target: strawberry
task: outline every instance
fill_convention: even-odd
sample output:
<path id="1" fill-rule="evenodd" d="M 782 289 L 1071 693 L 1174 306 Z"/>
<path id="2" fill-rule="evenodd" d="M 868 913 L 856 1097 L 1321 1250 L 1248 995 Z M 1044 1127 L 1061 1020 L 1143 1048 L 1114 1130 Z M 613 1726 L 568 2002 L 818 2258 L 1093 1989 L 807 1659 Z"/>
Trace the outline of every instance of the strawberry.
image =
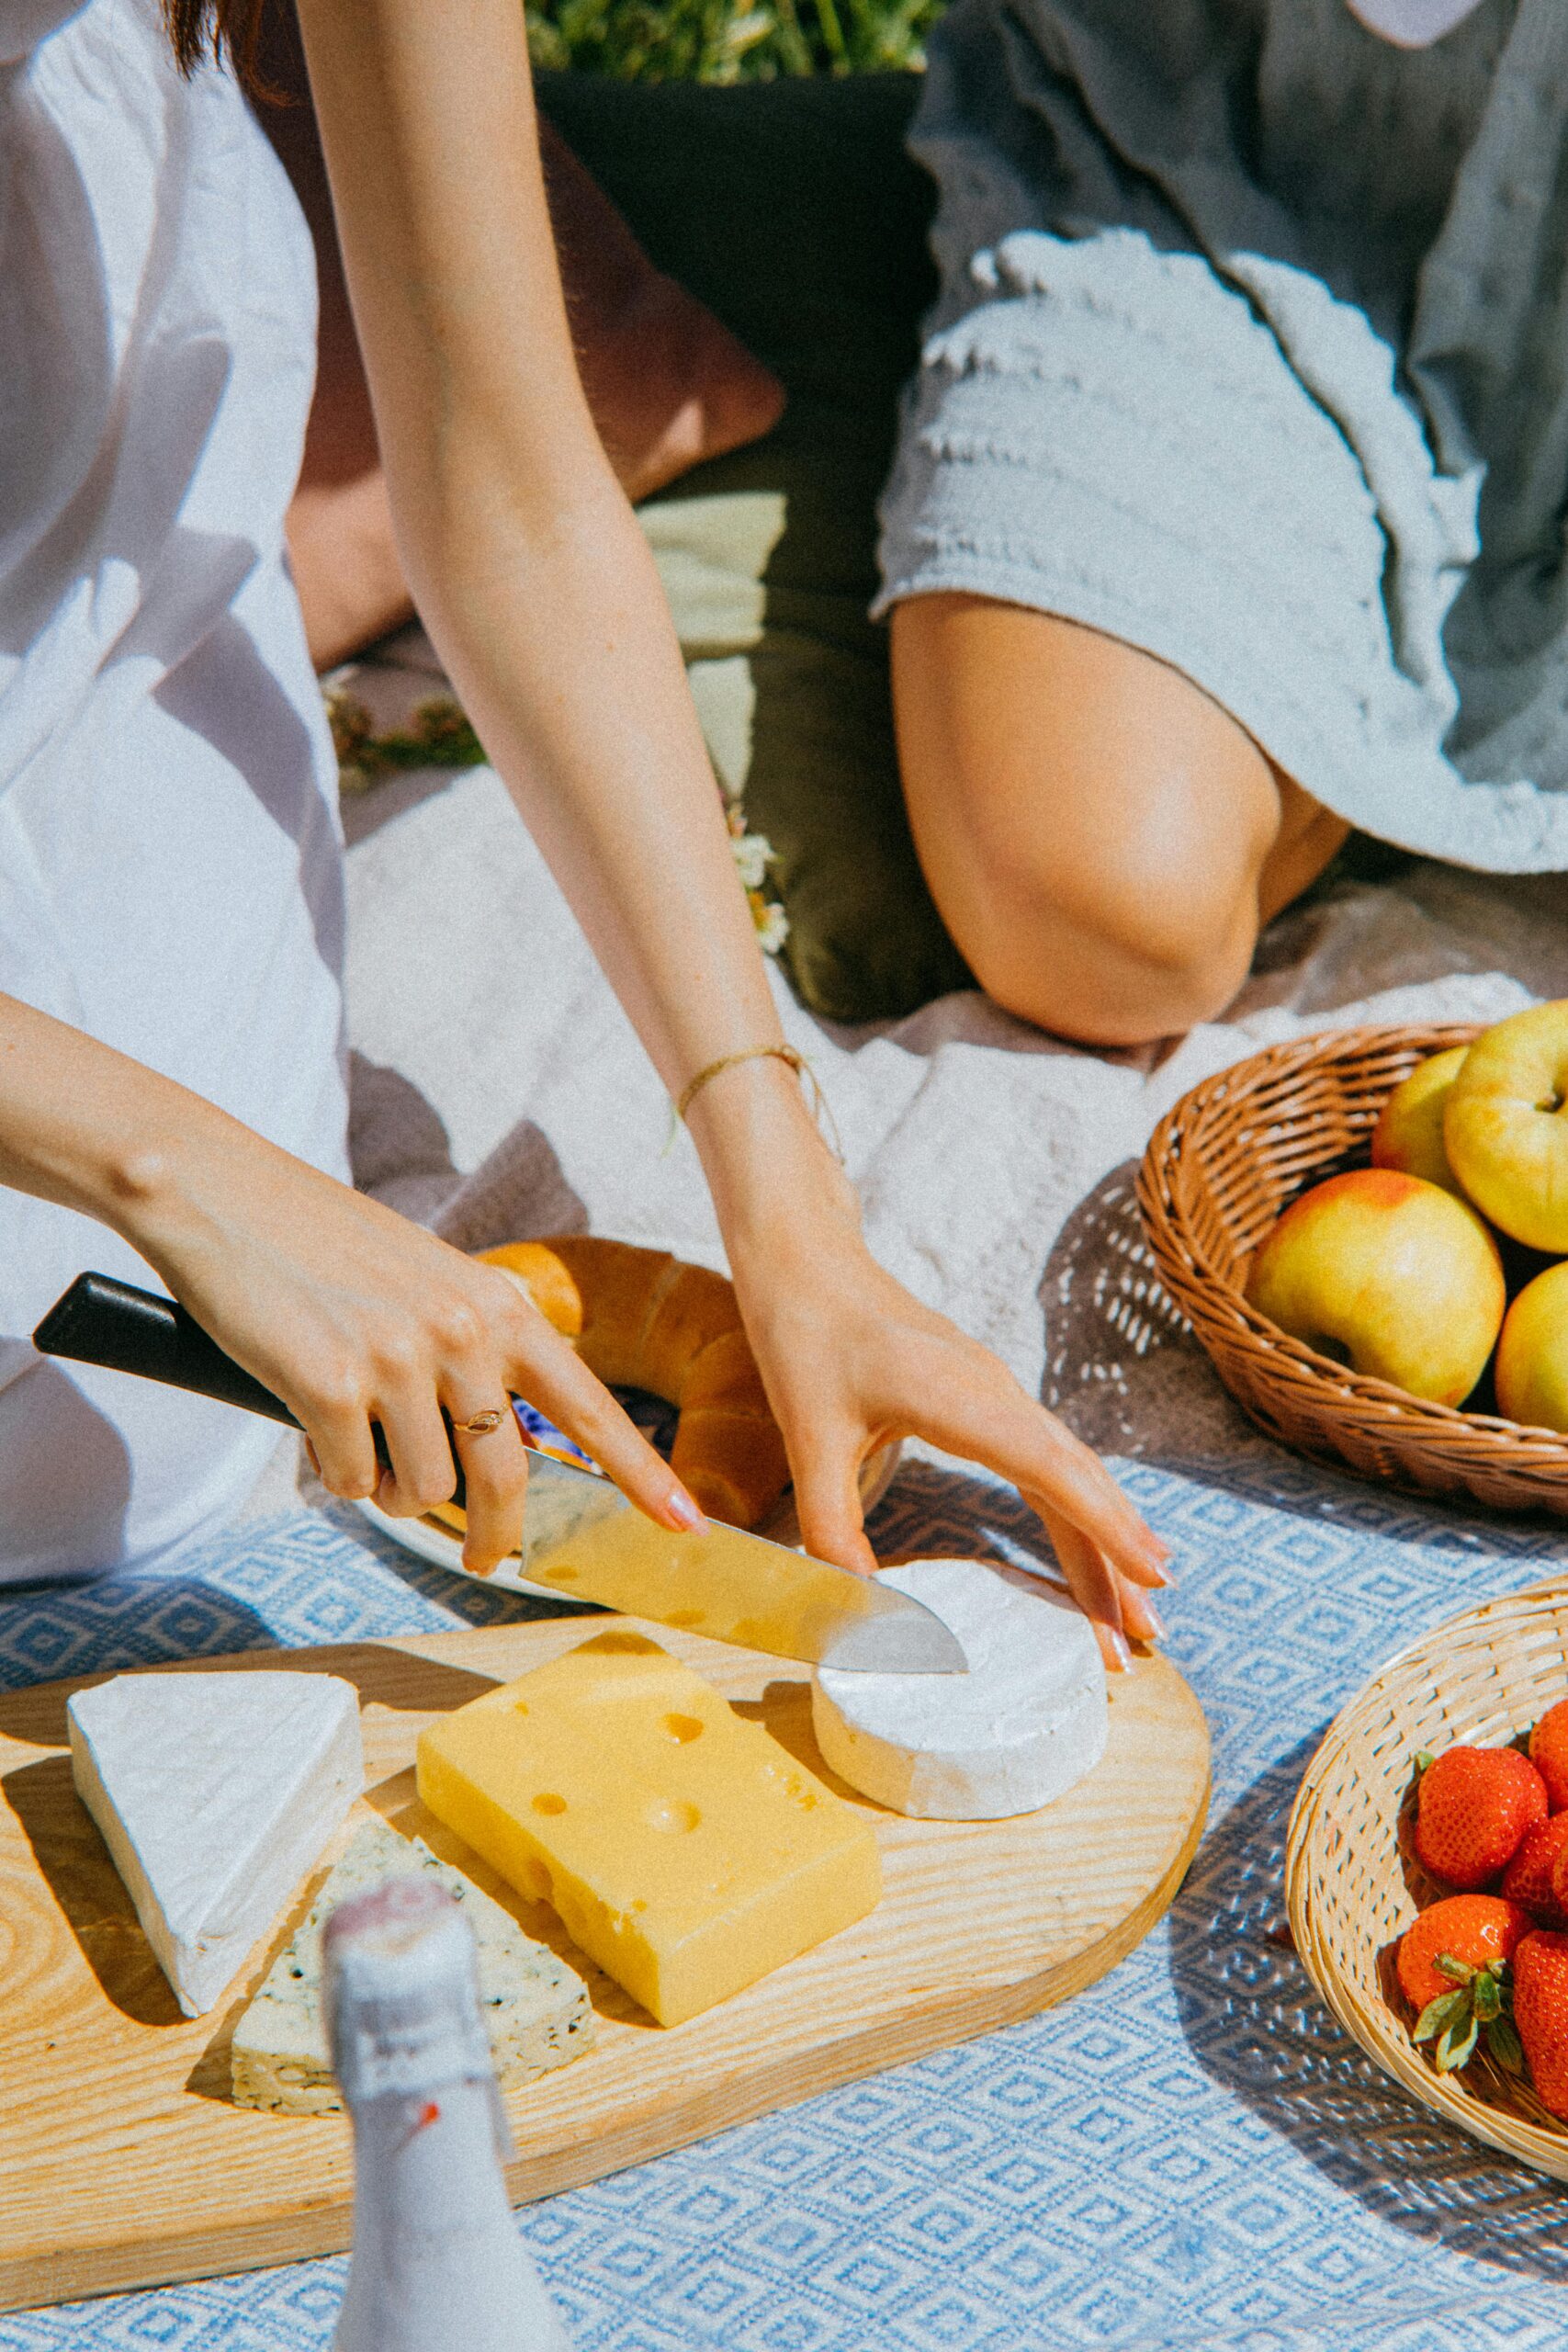
<path id="1" fill-rule="evenodd" d="M 1443 2074 L 1467 2064 L 1483 2032 L 1491 2056 L 1508 2071 L 1518 2072 L 1523 2057 L 1510 2015 L 1510 1956 L 1534 1930 L 1529 1914 L 1512 1903 L 1490 1896 L 1465 1894 L 1439 1901 L 1422 1914 L 1400 1940 L 1395 1967 L 1403 1992 L 1418 2013 L 1411 2033 L 1417 2043 L 1432 2041 L 1437 2069 Z"/>
<path id="2" fill-rule="evenodd" d="M 1485 1969 L 1510 1959 L 1521 1937 L 1530 1932 L 1535 1923 L 1518 1903 L 1485 1894 L 1462 1894 L 1439 1901 L 1423 1911 L 1399 1941 L 1396 1967 L 1400 1986 L 1412 2008 L 1418 2013 L 1433 2001 L 1450 1993 L 1461 1978 L 1437 1964 L 1441 1957 L 1468 1971 Z"/>
<path id="3" fill-rule="evenodd" d="M 1538 1925 L 1561 1929 L 1568 1927 L 1568 1812 L 1562 1812 L 1529 1830 L 1505 1872 L 1500 1892 L 1505 1898 L 1531 1911 Z M 1557 1873 L 1562 1869 L 1562 1893 L 1558 1893 Z"/>
<path id="4" fill-rule="evenodd" d="M 1538 1928 L 1522 1938 L 1516 1949 L 1514 1964 L 1514 2019 L 1538 2098 L 1552 2114 L 1568 2120 L 1568 1934 Z"/>
<path id="5" fill-rule="evenodd" d="M 1551 1809 L 1554 1813 L 1568 1808 L 1568 1699 L 1551 1707 L 1534 1726 L 1529 1738 L 1529 1755 L 1546 1784 Z"/>
<path id="6" fill-rule="evenodd" d="M 1419 1786 L 1414 1843 L 1418 1860 L 1435 1876 L 1460 1890 L 1478 1890 L 1495 1878 L 1512 1860 L 1528 1830 L 1549 1817 L 1546 1786 L 1535 1766 L 1518 1751 L 1459 1746 L 1447 1750 L 1425 1770 Z"/>

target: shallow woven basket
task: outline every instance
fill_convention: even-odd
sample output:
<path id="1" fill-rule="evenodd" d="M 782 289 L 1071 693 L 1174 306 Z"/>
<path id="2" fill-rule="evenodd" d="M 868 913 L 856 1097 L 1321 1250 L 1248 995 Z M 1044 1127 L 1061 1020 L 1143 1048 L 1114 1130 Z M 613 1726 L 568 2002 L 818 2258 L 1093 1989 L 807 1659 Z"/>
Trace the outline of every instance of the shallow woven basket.
<path id="1" fill-rule="evenodd" d="M 1393 1970 L 1393 1944 L 1418 1912 L 1445 1891 L 1426 1876 L 1408 1848 L 1416 1750 L 1459 1745 L 1505 1746 L 1568 1693 L 1568 1576 L 1470 1610 L 1423 1637 L 1381 1670 L 1333 1723 L 1300 1785 L 1286 1836 L 1286 1899 L 1297 1951 L 1326 2004 L 1368 2054 L 1408 2093 L 1464 2131 L 1554 2177 L 1568 2179 L 1568 2127 L 1549 2116 L 1531 2090 L 1480 2055 L 1460 2075 L 1442 2075 L 1413 2041 Z"/>
<path id="2" fill-rule="evenodd" d="M 1241 1407 L 1269 1435 L 1301 1453 L 1401 1487 L 1514 1510 L 1546 1510 L 1568 1517 L 1568 1440 L 1553 1432 L 1416 1399 L 1387 1383 L 1356 1374 L 1287 1336 L 1248 1305 L 1243 1292 L 1254 1253 L 1285 1206 L 1303 1187 L 1366 1159 L 1371 1128 L 1388 1094 L 1424 1058 L 1480 1035 L 1475 1025 L 1358 1029 L 1310 1037 L 1269 1049 L 1220 1073 L 1187 1093 L 1156 1128 L 1140 1170 L 1137 1191 L 1143 1218 L 1166 1285 Z"/>

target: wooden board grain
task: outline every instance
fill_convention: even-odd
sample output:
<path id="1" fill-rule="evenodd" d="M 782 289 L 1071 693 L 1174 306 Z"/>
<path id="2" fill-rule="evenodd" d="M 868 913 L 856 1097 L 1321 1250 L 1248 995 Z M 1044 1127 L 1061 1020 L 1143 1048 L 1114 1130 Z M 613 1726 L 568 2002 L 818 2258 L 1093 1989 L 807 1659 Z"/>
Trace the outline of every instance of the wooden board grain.
<path id="1" fill-rule="evenodd" d="M 1110 1746 L 1095 1773 L 1042 1813 L 992 1825 L 909 1822 L 868 1804 L 883 1849 L 886 1893 L 873 1916 L 701 2018 L 661 2030 L 570 1945 L 549 1910 L 517 1899 L 419 1807 L 411 1763 L 423 1723 L 582 1640 L 581 1620 L 561 1619 L 428 1637 L 191 1662 L 192 1671 L 293 1668 L 344 1675 L 361 1690 L 370 1808 L 455 1860 L 586 1975 L 597 2015 L 597 2045 L 576 2063 L 508 2097 L 517 2155 L 509 2180 L 517 2202 L 578 2185 L 806 2097 L 1030 2015 L 1094 1981 L 1134 1948 L 1172 1900 L 1201 1837 L 1208 1796 L 1208 1735 L 1198 1702 L 1173 1668 L 1151 1657 L 1112 1681 Z M 321 1880 L 319 1872 L 251 1962 L 226 2007 L 198 2021 L 182 2018 L 98 1835 L 72 1788 L 63 1711 L 73 1684 L 51 1684 L 0 1700 L 0 2311 L 286 2261 L 344 2247 L 351 2233 L 351 2136 L 344 2120 L 276 2117 L 236 2109 L 227 2098 L 229 2042 L 236 2016 Z M 806 1669 L 652 1626 L 648 1628 L 835 1786 L 812 1741 Z"/>

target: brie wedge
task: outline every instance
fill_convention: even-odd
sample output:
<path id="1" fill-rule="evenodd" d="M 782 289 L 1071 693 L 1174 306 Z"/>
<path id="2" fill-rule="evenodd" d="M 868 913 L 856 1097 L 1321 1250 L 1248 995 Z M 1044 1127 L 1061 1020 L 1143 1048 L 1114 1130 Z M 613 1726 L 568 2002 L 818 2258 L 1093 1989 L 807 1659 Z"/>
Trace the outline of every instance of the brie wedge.
<path id="1" fill-rule="evenodd" d="M 955 1634 L 969 1661 L 967 1674 L 884 1674 L 820 1667 L 813 1679 L 813 1722 L 818 1747 L 829 1766 L 857 1791 L 901 1815 L 937 1819 L 993 1819 L 1037 1810 L 1065 1792 L 1098 1763 L 1109 1735 L 1106 1674 L 1092 1630 L 1077 1608 L 1043 1586 L 1038 1594 L 1025 1593 L 982 1563 L 929 1559 L 881 1571 L 879 1579 L 924 1604 Z"/>
<path id="2" fill-rule="evenodd" d="M 104 1838 L 156 1956 L 187 2017 L 211 2010 L 344 1818 L 365 1785 L 357 1694 L 350 1683 L 327 1674 L 236 1670 L 220 1673 L 130 1673 L 74 1695 L 66 1709 L 75 1787 Z"/>
<path id="3" fill-rule="evenodd" d="M 523 2084 L 580 2054 L 592 2041 L 593 2018 L 584 1983 L 554 1951 L 528 1938 L 507 1912 L 457 1869 L 439 1860 L 421 1839 L 407 1839 L 381 1822 L 361 1827 L 323 1883 L 306 1918 L 273 1966 L 236 2028 L 231 2047 L 231 2083 L 235 2103 L 278 2112 L 319 2114 L 340 2112 L 344 2105 L 332 2070 L 322 1995 L 325 1922 L 335 1906 L 390 1879 L 414 1874 L 433 1878 L 462 1905 L 474 1933 L 480 2005 L 499 2082 L 507 2086 Z"/>

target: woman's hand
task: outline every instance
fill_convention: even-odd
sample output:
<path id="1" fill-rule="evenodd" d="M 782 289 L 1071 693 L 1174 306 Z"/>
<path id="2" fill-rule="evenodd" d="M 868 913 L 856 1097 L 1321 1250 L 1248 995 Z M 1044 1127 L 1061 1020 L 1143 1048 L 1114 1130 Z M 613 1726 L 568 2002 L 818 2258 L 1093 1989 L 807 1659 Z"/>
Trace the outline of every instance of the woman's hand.
<path id="1" fill-rule="evenodd" d="M 372 1497 L 390 1514 L 414 1516 L 453 1497 L 456 1448 L 466 1487 L 465 1566 L 487 1574 L 520 1542 L 528 1460 L 509 1396 L 524 1393 L 582 1446 L 649 1515 L 674 1530 L 703 1526 L 701 1510 L 609 1394 L 517 1285 L 391 1212 L 268 1145 L 231 1121 L 202 1122 L 204 1151 L 183 1136 L 179 1165 L 144 1172 L 135 1239 L 181 1301 L 230 1353 L 286 1401 L 304 1428 L 324 1485 L 343 1498 Z M 373 1450 L 372 1423 L 383 1430 L 392 1467 L 383 1471 Z"/>
<path id="2" fill-rule="evenodd" d="M 635 1503 L 665 1526 L 681 1530 L 705 1524 L 695 1502 L 570 1346 L 510 1280 L 273 1145 L 199 1096 L 36 1009 L 0 995 L 0 1182 L 96 1217 L 125 1236 L 218 1343 L 288 1404 L 305 1430 L 325 1485 L 346 1499 L 374 1496 L 389 1513 L 412 1516 L 454 1495 L 456 1445 L 466 1482 L 467 1566 L 488 1573 L 519 1541 L 528 1464 L 508 1393 L 526 1393 L 599 1462 Z M 374 1451 L 372 1423 L 382 1427 L 393 1468 L 383 1475 Z M 461 1424 L 494 1415 L 492 1426 L 470 1431 Z"/>
<path id="3" fill-rule="evenodd" d="M 1098 1457 L 1026 1394 L 998 1357 L 915 1299 L 870 1257 L 849 1204 L 830 1214 L 819 1203 L 809 1225 L 772 1223 L 765 1248 L 731 1247 L 732 1268 L 753 1348 L 789 1452 L 803 1540 L 810 1552 L 846 1566 L 870 1571 L 876 1564 L 863 1532 L 857 1473 L 869 1454 L 897 1437 L 919 1436 L 950 1453 L 981 1464 L 1013 1483 L 1043 1520 L 1070 1590 L 1093 1624 L 1107 1665 L 1114 1669 L 1129 1663 L 1128 1637 L 1155 1641 L 1164 1631 L 1147 1591 L 1168 1583 L 1167 1547 L 1149 1531 Z"/>

